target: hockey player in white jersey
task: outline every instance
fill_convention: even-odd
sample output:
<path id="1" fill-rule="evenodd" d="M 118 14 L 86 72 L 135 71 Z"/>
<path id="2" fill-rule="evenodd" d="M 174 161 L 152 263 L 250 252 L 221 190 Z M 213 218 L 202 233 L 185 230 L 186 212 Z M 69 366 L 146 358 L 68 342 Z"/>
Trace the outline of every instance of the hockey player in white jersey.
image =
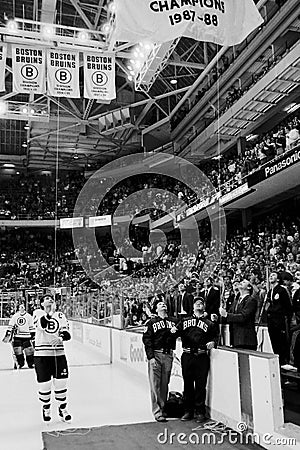
<path id="1" fill-rule="evenodd" d="M 26 312 L 25 307 L 23 303 L 19 304 L 19 309 L 10 319 L 7 332 L 10 333 L 14 329 L 13 339 L 12 343 L 14 355 L 18 368 L 22 368 L 25 363 L 24 353 L 25 353 L 26 361 L 29 368 L 33 368 L 34 364 L 34 350 L 31 341 L 34 337 L 35 330 L 33 324 L 33 318 L 30 314 Z"/>
<path id="2" fill-rule="evenodd" d="M 34 323 L 36 330 L 34 360 L 39 392 L 39 398 L 43 405 L 43 417 L 44 421 L 51 421 L 51 389 L 53 380 L 55 399 L 59 402 L 58 412 L 61 419 L 67 422 L 71 421 L 72 417 L 67 410 L 67 390 L 68 366 L 65 354 L 63 342 L 71 339 L 68 322 L 65 316 L 62 312 L 56 311 L 56 305 L 52 295 L 45 295 L 41 300 L 41 304 L 42 310 L 40 309 L 34 312 Z"/>

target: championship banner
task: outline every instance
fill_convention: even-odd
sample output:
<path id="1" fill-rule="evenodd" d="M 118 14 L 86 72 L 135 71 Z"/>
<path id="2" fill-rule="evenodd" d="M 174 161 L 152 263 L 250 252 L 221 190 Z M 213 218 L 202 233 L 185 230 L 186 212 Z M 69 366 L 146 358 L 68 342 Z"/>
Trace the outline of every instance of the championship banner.
<path id="1" fill-rule="evenodd" d="M 49 49 L 47 56 L 47 90 L 49 95 L 56 97 L 66 97 L 79 98 L 80 96 L 79 81 L 79 51 L 59 50 Z"/>
<path id="2" fill-rule="evenodd" d="M 12 60 L 13 82 L 13 91 L 20 93 L 31 93 L 42 94 L 46 92 L 45 81 L 45 48 L 25 47 L 18 45 L 12 45 Z"/>
<path id="3" fill-rule="evenodd" d="M 84 97 L 89 99 L 110 100 L 116 98 L 115 77 L 115 55 L 108 53 L 84 53 Z"/>
<path id="4" fill-rule="evenodd" d="M 114 37 L 117 41 L 123 41 L 133 43 L 144 41 L 150 41 L 154 43 L 158 43 L 170 41 L 182 36 L 189 37 L 201 41 L 205 41 L 227 46 L 236 45 L 243 41 L 251 32 L 262 24 L 263 20 L 253 0 L 115 0 L 116 8 L 116 25 Z"/>
<path id="5" fill-rule="evenodd" d="M 0 44 L 0 92 L 5 91 L 5 74 L 6 62 L 7 48 L 6 44 Z"/>

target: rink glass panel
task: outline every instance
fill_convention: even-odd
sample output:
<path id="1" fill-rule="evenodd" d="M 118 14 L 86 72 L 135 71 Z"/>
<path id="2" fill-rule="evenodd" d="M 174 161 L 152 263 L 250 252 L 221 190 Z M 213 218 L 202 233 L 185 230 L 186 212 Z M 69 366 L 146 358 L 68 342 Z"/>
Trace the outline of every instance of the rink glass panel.
<path id="1" fill-rule="evenodd" d="M 126 324 L 124 317 L 123 299 L 112 291 L 103 293 L 100 289 L 84 290 L 79 293 L 71 293 L 71 289 L 61 288 L 55 288 L 56 292 L 55 296 L 57 305 L 57 309 L 65 313 L 66 317 L 71 320 L 78 320 L 84 322 L 108 326 L 118 328 L 124 328 L 124 323 Z M 2 325 L 6 325 L 9 319 L 18 309 L 20 302 L 25 303 L 26 309 L 31 315 L 36 308 L 39 308 L 39 299 L 48 289 L 40 288 L 36 290 L 23 290 L 11 292 L 0 292 L 0 321 L 3 321 Z"/>

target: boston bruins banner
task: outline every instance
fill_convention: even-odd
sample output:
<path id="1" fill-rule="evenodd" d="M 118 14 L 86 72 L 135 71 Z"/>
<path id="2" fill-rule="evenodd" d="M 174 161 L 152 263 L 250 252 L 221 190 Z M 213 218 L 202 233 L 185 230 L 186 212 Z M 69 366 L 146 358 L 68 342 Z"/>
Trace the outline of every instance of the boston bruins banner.
<path id="1" fill-rule="evenodd" d="M 79 52 L 74 51 L 50 49 L 47 55 L 47 86 L 48 94 L 55 97 L 67 97 L 78 98 L 80 97 L 79 82 Z"/>
<path id="2" fill-rule="evenodd" d="M 13 91 L 20 93 L 35 93 L 40 94 L 45 93 L 45 49 L 33 47 L 25 47 L 18 45 L 12 45 L 12 58 L 13 80 Z"/>
<path id="3" fill-rule="evenodd" d="M 84 53 L 84 97 L 91 99 L 110 100 L 116 98 L 115 81 L 115 58 L 114 54 L 108 53 Z"/>
<path id="4" fill-rule="evenodd" d="M 0 92 L 5 91 L 5 72 L 6 60 L 7 48 L 5 44 L 0 44 Z"/>

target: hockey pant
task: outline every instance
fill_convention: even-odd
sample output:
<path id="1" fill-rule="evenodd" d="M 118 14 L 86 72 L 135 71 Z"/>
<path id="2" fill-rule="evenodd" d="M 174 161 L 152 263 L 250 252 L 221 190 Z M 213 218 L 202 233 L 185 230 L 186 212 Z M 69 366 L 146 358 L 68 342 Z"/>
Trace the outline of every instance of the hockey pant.
<path id="1" fill-rule="evenodd" d="M 18 340 L 15 340 L 13 344 L 13 350 L 18 364 L 20 368 L 24 366 L 25 362 L 24 353 L 25 353 L 26 360 L 28 367 L 32 368 L 34 363 L 34 350 L 29 340 L 22 342 Z"/>

